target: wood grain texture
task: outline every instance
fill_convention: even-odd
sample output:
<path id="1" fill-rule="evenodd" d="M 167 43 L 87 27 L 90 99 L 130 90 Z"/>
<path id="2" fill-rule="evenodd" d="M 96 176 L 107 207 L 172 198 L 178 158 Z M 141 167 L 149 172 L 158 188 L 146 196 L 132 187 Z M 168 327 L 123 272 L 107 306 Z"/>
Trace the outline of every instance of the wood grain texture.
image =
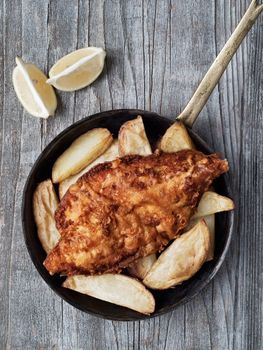
<path id="1" fill-rule="evenodd" d="M 263 160 L 263 16 L 260 17 L 232 61 L 193 128 L 215 149 L 227 157 L 231 164 L 230 177 L 237 209 L 234 235 L 226 261 L 211 284 L 191 302 L 161 317 L 139 322 L 110 322 L 86 315 L 60 300 L 41 279 L 30 260 L 23 239 L 20 215 L 22 191 L 29 171 L 41 151 L 60 131 L 85 116 L 104 110 L 119 108 L 139 108 L 151 110 L 173 119 L 183 109 L 199 82 L 233 30 L 249 4 L 249 0 L 133 0 L 80 0 L 76 1 L 64 0 L 3 0 L 0 5 L 0 110 L 1 114 L 0 145 L 1 158 L 0 205 L 0 349 L 90 349 L 159 349 L 205 349 L 261 349 L 263 342 L 263 284 L 262 275 L 263 258 L 262 217 Z M 62 56 L 71 51 L 89 45 L 105 47 L 107 54 L 107 64 L 101 77 L 88 88 L 72 93 L 58 92 L 59 106 L 55 117 L 44 121 L 30 117 L 16 99 L 11 80 L 16 55 L 33 62 L 46 71 Z"/>

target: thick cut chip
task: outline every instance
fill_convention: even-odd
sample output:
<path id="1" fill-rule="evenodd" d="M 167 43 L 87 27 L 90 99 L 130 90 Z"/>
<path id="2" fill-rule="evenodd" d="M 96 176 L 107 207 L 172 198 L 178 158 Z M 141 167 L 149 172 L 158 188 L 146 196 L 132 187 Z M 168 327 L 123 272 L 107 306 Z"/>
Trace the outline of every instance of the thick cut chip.
<path id="1" fill-rule="evenodd" d="M 185 233 L 175 240 L 159 257 L 143 281 L 145 285 L 153 289 L 166 289 L 175 286 L 192 277 L 201 267 L 207 258 L 210 242 L 209 230 L 204 220 L 201 220 L 189 231 Z"/>
<path id="2" fill-rule="evenodd" d="M 152 254 L 148 256 L 143 258 L 141 258 L 139 259 L 133 263 L 131 265 L 128 269 L 128 270 L 131 275 L 140 279 L 144 279 L 148 272 L 149 272 L 156 261 L 156 254 Z"/>
<path id="3" fill-rule="evenodd" d="M 95 128 L 85 133 L 76 139 L 64 153 L 58 158 L 53 166 L 52 171 L 52 179 L 54 183 L 60 182 L 72 175 L 76 174 L 84 168 L 102 154 L 109 147 L 113 140 L 111 133 L 107 129 L 103 128 Z"/>
<path id="4" fill-rule="evenodd" d="M 119 143 L 119 150 L 120 156 L 131 155 L 148 155 L 152 154 L 152 150 L 145 131 L 143 121 L 141 116 L 136 117 L 138 118 L 128 121 L 121 126 L 118 137 Z"/>
<path id="5" fill-rule="evenodd" d="M 193 149 L 195 148 L 193 143 L 188 133 L 186 128 L 183 123 L 179 122 L 175 122 L 172 126 L 168 128 L 166 132 L 163 136 L 159 145 L 160 149 L 165 152 L 170 153 L 176 152 L 182 150 L 189 149 Z"/>
<path id="6" fill-rule="evenodd" d="M 192 227 L 199 219 L 204 219 L 209 228 L 210 236 L 210 245 L 207 260 L 208 262 L 214 258 L 215 234 L 215 215 L 213 214 L 224 211 L 228 211 L 234 209 L 234 202 L 230 198 L 222 196 L 218 194 L 213 191 L 206 191 L 203 195 L 200 201 L 195 214 L 193 216 L 187 227 L 188 229 Z"/>
<path id="7" fill-rule="evenodd" d="M 60 237 L 59 231 L 57 231 L 54 217 L 54 213 L 57 208 L 58 204 L 58 200 L 51 180 L 47 180 L 40 183 L 37 187 L 34 193 L 33 202 L 33 208 L 35 220 L 37 227 L 38 236 L 44 250 L 48 253 L 52 250 L 57 243 Z"/>
<path id="8" fill-rule="evenodd" d="M 99 164 L 109 161 L 111 161 L 117 158 L 119 154 L 118 153 L 118 140 L 114 140 L 113 142 L 107 150 L 90 164 L 77 174 L 71 176 L 59 183 L 59 193 L 60 201 L 65 194 L 70 186 L 74 184 L 81 176 L 87 172 L 96 165 Z"/>
<path id="9" fill-rule="evenodd" d="M 155 301 L 151 293 L 140 282 L 133 278 L 118 274 L 103 274 L 105 275 L 89 276 L 79 275 L 68 277 L 62 286 L 73 290 L 96 298 L 102 300 L 134 310 L 144 314 L 149 314 L 155 311 Z"/>
<path id="10" fill-rule="evenodd" d="M 198 218 L 220 212 L 227 211 L 234 209 L 234 204 L 233 200 L 227 197 L 223 196 L 211 191 L 206 191 L 201 198 L 201 199 L 197 208 L 197 210 L 193 217 L 194 218 Z"/>
<path id="11" fill-rule="evenodd" d="M 188 231 L 196 225 L 199 220 L 203 219 L 207 225 L 209 230 L 210 238 L 210 243 L 208 252 L 207 261 L 209 261 L 213 259 L 214 257 L 215 237 L 215 214 L 211 214 L 203 217 L 197 218 L 192 218 L 184 231 L 186 232 Z"/>

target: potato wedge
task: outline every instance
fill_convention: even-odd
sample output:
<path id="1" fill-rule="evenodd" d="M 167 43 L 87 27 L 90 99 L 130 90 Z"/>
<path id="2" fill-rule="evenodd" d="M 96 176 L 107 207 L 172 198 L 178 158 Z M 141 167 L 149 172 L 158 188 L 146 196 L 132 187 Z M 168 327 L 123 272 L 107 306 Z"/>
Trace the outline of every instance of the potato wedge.
<path id="1" fill-rule="evenodd" d="M 58 205 L 58 200 L 51 180 L 47 180 L 40 183 L 37 187 L 34 193 L 33 200 L 33 208 L 34 216 L 37 227 L 38 236 L 44 250 L 48 253 L 52 250 L 57 243 L 60 237 L 60 235 L 56 227 L 54 216 L 54 213 Z"/>
<path id="2" fill-rule="evenodd" d="M 119 152 L 120 156 L 131 154 L 146 155 L 150 155 L 152 152 L 151 147 L 146 134 L 144 127 L 143 121 L 141 116 L 136 117 L 138 118 L 128 121 L 121 126 L 118 137 L 119 143 Z"/>
<path id="3" fill-rule="evenodd" d="M 129 274 L 142 280 L 143 280 L 152 267 L 153 265 L 156 261 L 156 254 L 151 254 L 151 255 L 139 259 L 133 263 L 128 267 L 128 270 Z"/>
<path id="4" fill-rule="evenodd" d="M 105 152 L 86 167 L 80 172 L 78 174 L 74 175 L 71 176 L 59 183 L 59 193 L 60 201 L 67 191 L 69 187 L 73 184 L 84 174 L 96 165 L 109 161 L 116 159 L 118 156 L 118 140 L 114 140 L 112 144 L 110 146 Z"/>
<path id="5" fill-rule="evenodd" d="M 119 274 L 106 274 L 102 275 L 90 276 L 79 275 L 68 277 L 62 286 L 90 296 L 118 305 L 129 308 L 144 314 L 149 314 L 155 311 L 155 301 L 152 294 L 145 288 L 143 284 L 136 280 L 136 279 Z"/>
<path id="6" fill-rule="evenodd" d="M 175 152 L 186 149 L 193 149 L 195 148 L 193 143 L 188 133 L 186 128 L 183 123 L 179 122 L 175 122 L 171 127 L 169 127 L 163 136 L 159 145 L 160 149 L 164 152 L 170 153 Z"/>
<path id="7" fill-rule="evenodd" d="M 206 191 L 203 195 L 198 205 L 196 213 L 194 214 L 192 218 L 198 218 L 220 212 L 227 211 L 234 209 L 234 202 L 230 198 L 223 196 L 211 191 Z"/>
<path id="8" fill-rule="evenodd" d="M 215 233 L 215 216 L 214 214 L 219 212 L 226 211 L 234 209 L 234 202 L 230 199 L 226 197 L 222 196 L 218 194 L 213 191 L 206 191 L 203 195 L 200 201 L 196 213 L 192 217 L 187 227 L 189 230 L 199 219 L 204 219 L 209 228 L 210 236 L 210 245 L 207 260 L 208 261 L 212 260 L 214 257 Z"/>
<path id="9" fill-rule="evenodd" d="M 62 181 L 68 177 L 72 175 L 76 174 L 98 157 L 109 147 L 113 140 L 111 133 L 105 128 L 95 128 L 85 133 L 76 139 L 70 146 L 56 161 L 53 166 L 52 171 L 52 179 L 53 183 L 57 183 Z"/>
<path id="10" fill-rule="evenodd" d="M 166 289 L 174 286 L 192 277 L 201 267 L 207 258 L 210 242 L 210 237 L 208 228 L 204 220 L 201 220 L 189 231 L 183 234 L 172 243 L 159 257 L 143 281 L 145 285 L 153 289 Z"/>
<path id="11" fill-rule="evenodd" d="M 198 221 L 203 219 L 207 225 L 209 230 L 210 238 L 210 243 L 208 252 L 207 261 L 209 261 L 213 259 L 214 258 L 214 254 L 215 236 L 215 214 L 211 214 L 203 217 L 197 218 L 192 218 L 185 229 L 184 232 L 186 232 L 188 231 L 196 225 Z"/>

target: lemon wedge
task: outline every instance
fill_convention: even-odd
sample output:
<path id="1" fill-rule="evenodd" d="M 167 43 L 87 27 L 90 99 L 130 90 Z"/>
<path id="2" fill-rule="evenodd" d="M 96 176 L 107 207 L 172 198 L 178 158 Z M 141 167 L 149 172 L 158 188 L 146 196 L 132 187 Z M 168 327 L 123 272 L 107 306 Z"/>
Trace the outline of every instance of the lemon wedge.
<path id="1" fill-rule="evenodd" d="M 52 87 L 45 82 L 47 78 L 43 72 L 33 64 L 24 62 L 20 57 L 16 57 L 16 63 L 17 65 L 14 69 L 12 78 L 15 91 L 18 98 L 23 106 L 27 111 L 27 112 L 36 117 L 45 118 L 54 115 L 57 105 L 57 101 L 55 93 Z"/>
<path id="2" fill-rule="evenodd" d="M 73 91 L 78 90 L 85 87 L 89 85 L 96 80 L 103 70 L 106 53 L 102 48 L 92 47 L 87 47 L 74 51 L 58 60 L 53 67 L 49 70 L 49 78 L 46 83 L 53 85 L 56 88 L 63 91 Z"/>

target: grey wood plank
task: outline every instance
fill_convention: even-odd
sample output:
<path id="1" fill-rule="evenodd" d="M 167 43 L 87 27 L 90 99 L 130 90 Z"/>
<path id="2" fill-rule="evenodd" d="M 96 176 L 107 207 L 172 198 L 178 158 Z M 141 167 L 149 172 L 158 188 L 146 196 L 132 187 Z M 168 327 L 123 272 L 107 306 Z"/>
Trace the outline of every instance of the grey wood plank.
<path id="1" fill-rule="evenodd" d="M 233 300 L 223 298 L 225 303 L 227 299 L 233 303 L 233 311 L 228 310 L 228 317 L 227 322 L 230 346 L 236 348 L 260 348 L 262 341 L 262 290 L 259 283 L 251 290 L 253 284 L 244 289 L 244 283 L 251 283 L 259 278 L 261 269 L 255 261 L 262 258 L 262 251 L 259 246 L 255 251 L 252 247 L 247 227 L 251 227 L 260 245 L 259 228 L 256 224 L 258 220 L 256 213 L 259 207 L 257 196 L 254 192 L 253 198 L 248 199 L 248 194 L 253 186 L 251 175 L 254 167 L 260 171 L 260 161 L 253 164 L 249 154 L 255 152 L 258 156 L 263 157 L 259 148 L 263 141 L 259 139 L 252 145 L 262 123 L 262 112 L 259 101 L 254 94 L 262 91 L 262 83 L 258 82 L 263 73 L 259 68 L 262 57 L 257 53 L 263 45 L 259 42 L 262 16 L 258 21 L 242 47 L 238 52 L 219 85 L 220 107 L 220 119 L 223 129 L 229 131 L 222 134 L 222 140 L 224 144 L 224 152 L 231 163 L 231 180 L 237 206 L 236 225 L 237 230 L 225 265 Z M 218 24 L 218 49 L 222 46 L 225 39 L 231 33 L 229 28 L 233 28 L 236 19 L 249 3 L 242 1 L 237 7 L 221 6 L 217 10 L 225 12 L 224 21 L 220 20 Z M 245 298 L 246 293 L 250 294 L 252 308 L 256 306 L 259 312 L 253 313 L 245 307 L 246 303 Z M 248 317 L 252 317 L 253 322 L 258 319 L 258 328 L 248 331 Z M 250 273 L 244 275 L 244 268 L 251 259 L 252 255 L 254 260 L 249 262 Z M 245 126 L 255 119 L 255 134 L 250 133 L 254 128 Z M 244 165 L 243 158 L 248 159 L 249 165 Z M 260 178 L 256 177 L 255 182 L 260 186 Z M 243 134 L 250 130 L 249 136 Z M 253 280 L 248 280 L 253 273 Z M 257 69 L 253 66 L 260 64 Z M 255 34 L 257 39 L 252 40 Z M 246 239 L 249 240 L 246 245 Z M 251 51 L 255 53 L 251 55 Z"/>
<path id="2" fill-rule="evenodd" d="M 174 118 L 186 104 L 203 75 L 235 27 L 248 5 L 249 0 L 225 1 L 187 0 L 183 2 L 175 0 L 95 1 L 81 0 L 74 2 L 68 0 L 60 1 L 23 0 L 10 2 L 3 1 L 0 13 L 3 45 L 0 49 L 0 87 L 3 92 L 0 96 L 1 121 L 0 140 L 1 163 L 0 200 L 0 348 L 19 349 L 232 349 L 259 349 L 263 343 L 262 328 L 262 265 L 263 261 L 261 229 L 263 222 L 262 215 L 262 178 L 263 136 L 262 132 L 263 102 L 263 48 L 262 15 L 234 58 L 208 102 L 195 126 L 195 130 L 217 150 L 227 157 L 231 164 L 230 177 L 236 204 L 236 231 L 226 261 L 212 283 L 191 302 L 162 317 L 140 322 L 117 322 L 105 321 L 82 313 L 60 300 L 44 283 L 35 271 L 24 246 L 20 221 L 21 194 L 26 177 L 35 159 L 46 144 L 63 129 L 75 121 L 99 111 L 114 108 L 146 108 Z M 10 78 L 14 64 L 15 55 L 20 54 L 36 63 L 46 71 L 61 57 L 70 51 L 88 45 L 105 47 L 108 55 L 105 70 L 100 78 L 88 88 L 72 93 L 57 92 L 59 99 L 59 107 L 55 117 L 43 122 L 32 118 L 24 111 L 15 97 Z"/>
<path id="3" fill-rule="evenodd" d="M 162 101 L 164 89 L 166 64 L 170 65 L 167 47 L 168 33 L 171 23 L 170 13 L 169 9 L 171 5 L 169 1 L 157 1 L 153 2 L 146 2 L 146 6 L 144 9 L 145 16 L 144 27 L 144 47 L 145 69 L 146 74 L 145 77 L 145 109 L 160 112 L 162 105 Z"/>
<path id="4" fill-rule="evenodd" d="M 5 72 L 6 76 L 5 83 L 8 88 L 4 96 L 8 109 L 14 110 L 11 115 L 14 120 L 8 133 L 14 137 L 9 141 L 5 137 L 4 144 L 5 149 L 4 158 L 9 165 L 11 174 L 2 173 L 2 179 L 10 178 L 10 184 L 13 188 L 13 203 L 12 214 L 5 212 L 8 216 L 7 221 L 12 219 L 12 228 L 6 233 L 12 240 L 10 249 L 3 245 L 10 259 L 9 274 L 9 289 L 8 327 L 6 347 L 12 349 L 32 349 L 50 347 L 60 341 L 60 320 L 56 316 L 61 314 L 61 302 L 52 298 L 53 293 L 39 280 L 39 276 L 33 268 L 25 248 L 22 235 L 22 230 L 20 217 L 22 194 L 25 180 L 36 158 L 41 150 L 41 122 L 24 112 L 16 98 L 10 78 L 14 64 L 15 55 L 22 55 L 25 59 L 31 60 L 43 68 L 47 51 L 46 38 L 46 28 L 47 8 L 44 2 L 35 8 L 33 1 L 25 1 L 14 5 L 17 12 L 13 18 L 13 9 L 10 2 L 6 2 L 6 25 L 11 27 L 6 44 L 12 48 L 5 58 Z M 4 114 L 8 126 L 10 122 L 10 113 L 7 109 Z M 17 153 L 17 159 L 12 155 L 8 158 L 7 149 Z M 44 331 L 52 323 L 52 327 L 48 333 Z M 18 18 L 21 18 L 20 25 L 16 24 Z M 13 30 L 17 25 L 19 33 Z M 38 10 L 41 16 L 34 11 Z M 13 44 L 19 42 L 19 46 Z"/>
<path id="5" fill-rule="evenodd" d="M 14 28 L 14 24 L 11 18 L 8 22 L 4 20 L 12 10 L 15 18 L 19 18 L 21 13 L 21 4 L 18 2 L 12 4 L 3 2 L 1 8 L 3 37 L 1 53 L 3 64 L 2 86 L 3 92 L 1 104 L 2 111 L 1 126 L 2 141 L 1 154 L 1 176 L 0 180 L 1 200 L 0 204 L 1 220 L 0 249 L 0 292 L 1 296 L 0 303 L 0 321 L 1 325 L 0 336 L 1 347 L 5 347 L 9 338 L 10 322 L 9 318 L 10 308 L 10 291 L 11 278 L 10 273 L 12 262 L 12 257 L 10 253 L 13 239 L 12 235 L 13 227 L 12 213 L 14 212 L 15 198 L 15 192 L 18 176 L 18 165 L 20 157 L 20 142 L 19 144 L 21 129 L 22 119 L 22 115 L 17 113 L 16 107 L 12 101 L 6 97 L 12 94 L 13 88 L 10 82 L 11 71 L 10 66 L 6 67 L 9 57 L 15 56 L 15 53 L 21 51 L 21 41 L 16 39 L 20 37 L 21 27 L 21 23 Z M 4 39 L 6 35 L 9 35 L 10 41 Z"/>
<path id="6" fill-rule="evenodd" d="M 56 61 L 72 51 L 76 50 L 77 46 L 78 18 L 78 2 L 72 1 L 47 1 L 48 7 L 48 14 L 45 29 L 47 32 L 47 49 L 45 55 L 46 59 L 47 71 L 56 63 Z M 56 94 L 58 99 L 58 107 L 55 118 L 49 118 L 47 121 L 43 120 L 42 133 L 42 141 L 43 147 L 48 143 L 60 132 L 70 125 L 71 125 L 74 119 L 75 93 L 64 92 L 56 90 Z M 37 7 L 40 5 L 34 5 Z"/>
<path id="7" fill-rule="evenodd" d="M 0 5 L 0 40 L 1 44 L 0 49 L 0 68 L 1 66 L 0 73 L 0 91 L 4 91 L 4 57 L 4 27 L 3 20 L 2 20 L 4 12 L 4 8 L 3 3 L 1 7 Z M 3 136 L 3 118 L 1 118 L 0 139 L 0 153 L 2 157 Z M 0 112 L 2 116 L 3 114 L 3 101 L 4 99 L 3 94 L 0 94 Z M 2 218 L 3 214 L 1 211 L 0 217 Z M 2 222 L 1 218 L 0 222 Z"/>
<path id="8" fill-rule="evenodd" d="M 94 2 L 80 1 L 78 10 L 79 14 L 79 18 L 77 42 L 78 48 L 89 46 L 101 47 L 105 49 L 106 45 L 105 40 L 104 7 L 104 2 Z M 107 73 L 110 68 L 111 62 L 111 58 L 107 50 L 106 65 L 107 65 L 102 74 L 88 89 L 79 90 L 76 94 L 74 120 L 76 121 L 81 119 L 84 117 L 97 113 L 102 110 L 108 110 L 112 109 L 112 104 Z"/>
<path id="9" fill-rule="evenodd" d="M 237 331 L 234 341 L 235 348 L 241 347 L 246 348 L 262 348 L 263 340 L 262 317 L 263 306 L 262 297 L 263 293 L 262 280 L 262 263 L 263 259 L 262 246 L 262 233 L 261 235 L 263 221 L 262 212 L 262 188 L 263 180 L 262 176 L 263 144 L 262 122 L 263 112 L 263 55 L 262 57 L 263 38 L 262 31 L 263 19 L 262 15 L 253 29 L 247 41 L 247 63 L 243 86 L 243 92 L 242 97 L 244 101 L 237 118 L 236 128 L 240 127 L 240 135 L 239 172 L 240 176 L 238 184 L 239 188 L 236 197 L 239 193 L 239 218 L 243 218 L 237 222 L 238 241 L 237 246 L 238 253 L 237 257 L 236 294 L 234 327 Z M 235 190 L 237 185 L 233 183 Z"/>

